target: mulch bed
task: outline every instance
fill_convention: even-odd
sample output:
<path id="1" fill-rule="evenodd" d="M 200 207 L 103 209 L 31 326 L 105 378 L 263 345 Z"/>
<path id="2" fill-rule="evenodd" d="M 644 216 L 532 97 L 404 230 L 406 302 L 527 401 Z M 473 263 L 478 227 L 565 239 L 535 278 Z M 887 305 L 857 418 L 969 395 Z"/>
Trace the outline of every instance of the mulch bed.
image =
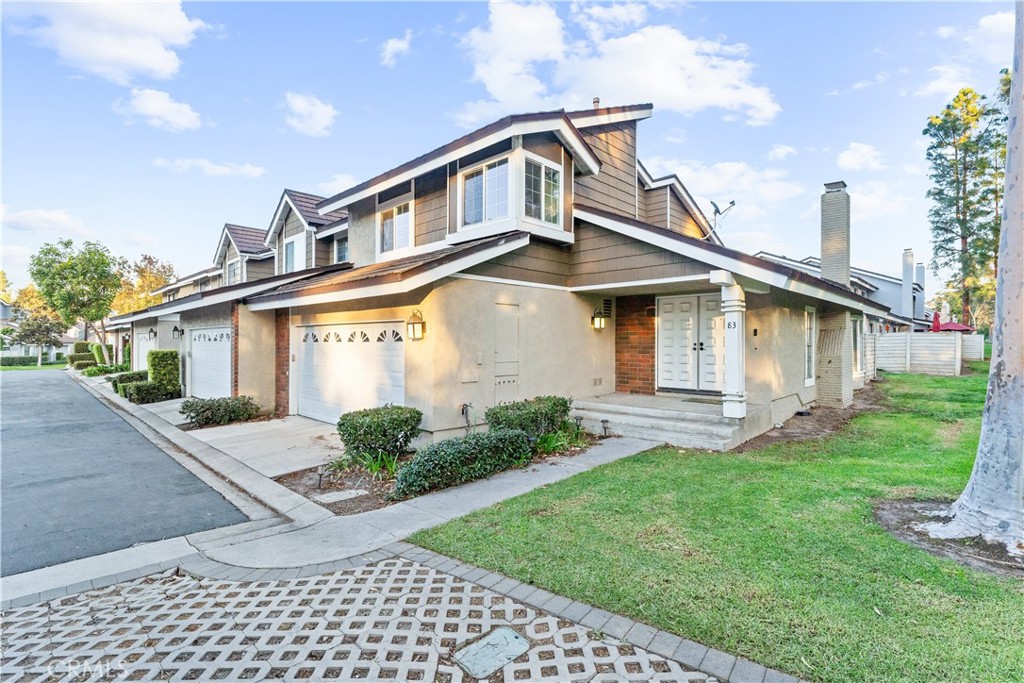
<path id="1" fill-rule="evenodd" d="M 882 500 L 875 505 L 875 520 L 897 538 L 935 555 L 948 558 L 973 569 L 1024 580 L 1024 557 L 1010 555 L 1003 545 L 988 543 L 980 537 L 957 539 L 936 539 L 917 529 L 918 524 L 944 520 L 940 515 L 948 508 L 952 501 L 932 500 Z"/>
<path id="2" fill-rule="evenodd" d="M 274 480 L 280 484 L 310 500 L 319 495 L 334 491 L 363 490 L 367 493 L 352 498 L 331 503 L 322 503 L 313 501 L 337 515 L 351 515 L 383 508 L 398 502 L 389 498 L 394 486 L 394 481 L 379 481 L 361 467 L 355 467 L 340 473 L 329 472 L 323 476 L 321 484 L 315 467 L 284 475 Z M 602 439 L 588 434 L 588 444 L 584 447 L 572 447 L 560 453 L 541 455 L 536 455 L 526 467 L 530 467 L 557 457 L 573 457 L 581 454 Z M 408 461 L 409 456 L 401 461 Z"/>

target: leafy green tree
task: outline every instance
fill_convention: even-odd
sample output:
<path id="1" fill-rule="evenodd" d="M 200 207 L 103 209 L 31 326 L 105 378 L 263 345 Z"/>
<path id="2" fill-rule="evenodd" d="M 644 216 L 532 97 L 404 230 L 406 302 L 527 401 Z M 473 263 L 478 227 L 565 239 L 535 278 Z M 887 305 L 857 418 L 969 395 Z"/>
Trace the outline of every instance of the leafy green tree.
<path id="1" fill-rule="evenodd" d="M 93 329 L 98 339 L 106 341 L 105 318 L 111 313 L 111 305 L 122 285 L 121 273 L 125 268 L 124 260 L 114 256 L 105 246 L 95 242 L 85 242 L 80 249 L 76 249 L 72 240 L 60 240 L 53 244 L 47 242 L 30 260 L 30 274 L 44 299 L 68 326 L 80 320 L 89 328 Z M 111 363 L 105 342 L 101 347 L 106 365 Z"/>
<path id="2" fill-rule="evenodd" d="M 14 343 L 26 345 L 37 345 L 37 366 L 42 366 L 42 355 L 44 346 L 61 346 L 61 335 L 67 330 L 67 326 L 60 318 L 37 315 L 23 312 L 23 317 L 17 317 L 18 326 L 15 330 L 11 338 Z"/>
<path id="3" fill-rule="evenodd" d="M 932 264 L 935 269 L 949 267 L 954 270 L 961 299 L 961 310 L 964 321 L 972 320 L 970 279 L 979 277 L 981 268 L 988 267 L 995 252 L 992 234 L 998 230 L 992 211 L 997 210 L 1001 199 L 1002 163 L 999 159 L 1000 130 L 1005 128 L 1005 120 L 998 108 L 991 106 L 986 98 L 969 87 L 960 90 L 940 114 L 930 117 L 923 134 L 931 140 L 925 156 L 930 164 L 930 177 L 933 184 L 927 195 L 934 202 L 929 212 L 932 234 Z M 1005 148 L 1005 135 L 1002 139 Z"/>
<path id="4" fill-rule="evenodd" d="M 172 264 L 163 262 L 152 256 L 144 254 L 141 258 L 129 266 L 122 276 L 122 287 L 112 304 L 112 310 L 119 314 L 123 314 L 144 309 L 161 302 L 161 297 L 151 293 L 176 279 L 174 268 Z"/>

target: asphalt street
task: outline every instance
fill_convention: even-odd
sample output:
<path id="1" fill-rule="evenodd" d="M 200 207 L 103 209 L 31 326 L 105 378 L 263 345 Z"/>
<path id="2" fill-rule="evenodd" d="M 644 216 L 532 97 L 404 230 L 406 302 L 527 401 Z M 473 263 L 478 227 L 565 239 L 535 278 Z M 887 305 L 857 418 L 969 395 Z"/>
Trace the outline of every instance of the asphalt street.
<path id="1" fill-rule="evenodd" d="M 227 500 L 168 456 L 61 370 L 4 372 L 0 377 L 0 575 L 6 576 L 154 541 L 247 521 L 246 517 Z"/>

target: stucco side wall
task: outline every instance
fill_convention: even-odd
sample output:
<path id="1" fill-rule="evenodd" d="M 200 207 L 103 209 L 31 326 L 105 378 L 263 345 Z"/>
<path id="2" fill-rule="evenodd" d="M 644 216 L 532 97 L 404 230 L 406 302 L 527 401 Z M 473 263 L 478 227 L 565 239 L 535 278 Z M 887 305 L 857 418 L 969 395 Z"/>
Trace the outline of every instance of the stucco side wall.
<path id="1" fill-rule="evenodd" d="M 238 355 L 237 370 L 237 382 L 238 394 L 252 396 L 264 410 L 273 410 L 275 402 L 275 365 L 274 361 L 275 339 L 275 311 L 251 311 L 246 305 L 238 305 L 238 316 L 237 351 Z"/>
<path id="2" fill-rule="evenodd" d="M 192 385 L 192 364 L 189 356 L 190 352 L 187 346 L 187 341 L 190 337 L 192 330 L 211 327 L 231 327 L 232 322 L 231 315 L 231 303 L 224 303 L 183 312 L 181 313 L 179 326 L 184 328 L 186 332 L 182 344 L 182 352 L 185 357 L 184 368 L 184 380 L 187 392 Z M 271 353 L 273 348 L 271 344 Z"/>
<path id="3" fill-rule="evenodd" d="M 350 206 L 348 235 L 349 241 L 349 259 L 356 268 L 374 263 L 376 259 L 375 249 L 376 229 L 375 200 L 371 197 Z"/>
<path id="4" fill-rule="evenodd" d="M 131 352 L 131 369 L 136 370 L 148 369 L 147 360 L 139 351 L 138 346 L 135 342 L 137 334 L 146 334 L 151 328 L 157 332 L 155 348 L 159 350 L 172 349 L 181 351 L 181 341 L 173 338 L 173 329 L 177 324 L 180 328 L 181 324 L 171 321 L 159 321 L 156 317 L 132 322 L 131 341 L 132 345 Z"/>

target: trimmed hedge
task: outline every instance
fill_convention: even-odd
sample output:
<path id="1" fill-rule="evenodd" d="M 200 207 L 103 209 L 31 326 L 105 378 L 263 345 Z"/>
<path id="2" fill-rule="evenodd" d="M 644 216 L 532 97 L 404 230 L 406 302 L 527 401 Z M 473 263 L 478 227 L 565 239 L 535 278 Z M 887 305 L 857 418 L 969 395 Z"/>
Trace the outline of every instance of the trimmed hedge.
<path id="1" fill-rule="evenodd" d="M 82 341 L 75 341 L 73 344 L 73 354 L 81 354 L 90 353 L 90 345 L 94 342 Z"/>
<path id="2" fill-rule="evenodd" d="M 68 364 L 73 366 L 76 362 L 83 361 L 91 361 L 95 362 L 95 359 L 92 353 L 76 353 L 68 356 Z"/>
<path id="3" fill-rule="evenodd" d="M 128 363 L 123 364 L 113 365 L 107 365 L 99 364 L 92 367 L 86 368 L 83 372 L 84 375 L 91 377 L 106 375 L 114 373 L 122 373 L 129 370 Z"/>
<path id="4" fill-rule="evenodd" d="M 0 357 L 0 366 L 29 366 L 37 364 L 37 358 L 34 356 L 14 356 Z"/>
<path id="5" fill-rule="evenodd" d="M 435 443 L 419 450 L 411 461 L 398 471 L 392 496 L 403 498 L 453 486 L 470 481 L 487 477 L 495 473 L 527 464 L 531 459 L 529 439 L 526 433 L 520 430 L 499 429 L 481 433 L 475 433 Z"/>
<path id="6" fill-rule="evenodd" d="M 382 407 L 361 410 L 347 413 L 341 416 L 337 424 L 337 429 L 349 457 L 375 456 L 382 454 L 398 457 L 407 451 L 411 442 L 419 433 L 419 425 L 422 419 L 422 412 L 416 409 L 388 404 Z"/>
<path id="7" fill-rule="evenodd" d="M 485 411 L 485 419 L 491 429 L 510 429 L 524 431 L 530 438 L 538 438 L 544 434 L 557 431 L 568 418 L 571 407 L 571 399 L 557 396 L 539 396 L 532 399 L 500 404 Z"/>
<path id="8" fill-rule="evenodd" d="M 160 385 L 168 392 L 178 393 L 180 389 L 180 369 L 179 352 L 175 350 L 150 350 L 147 355 L 147 362 L 149 370 L 149 380 Z"/>
<path id="9" fill-rule="evenodd" d="M 76 370 L 80 371 L 97 365 L 96 361 L 92 360 L 81 360 L 72 363 L 72 367 Z"/>
<path id="10" fill-rule="evenodd" d="M 125 398 L 133 403 L 140 404 L 147 404 L 167 400 L 177 396 L 178 391 L 173 392 L 173 395 L 168 393 L 164 387 L 158 383 L 150 381 L 142 381 L 138 382 L 122 383 L 118 385 L 118 390 Z"/>
<path id="11" fill-rule="evenodd" d="M 105 360 L 103 354 L 103 345 L 94 342 L 89 344 L 89 350 L 97 364 L 104 364 Z M 106 345 L 108 352 L 108 358 L 112 360 L 114 359 L 113 344 L 108 344 Z"/>
<path id="12" fill-rule="evenodd" d="M 251 396 L 237 396 L 235 397 L 204 399 L 200 397 L 183 401 L 179 409 L 180 413 L 187 418 L 192 425 L 197 427 L 212 424 L 224 425 L 233 422 L 250 420 L 258 416 L 261 412 L 260 407 Z"/>
<path id="13" fill-rule="evenodd" d="M 111 383 L 111 388 L 123 396 L 119 389 L 120 385 L 135 382 L 148 381 L 148 371 L 136 371 L 132 372 L 127 372 L 110 376 L 106 379 Z"/>

